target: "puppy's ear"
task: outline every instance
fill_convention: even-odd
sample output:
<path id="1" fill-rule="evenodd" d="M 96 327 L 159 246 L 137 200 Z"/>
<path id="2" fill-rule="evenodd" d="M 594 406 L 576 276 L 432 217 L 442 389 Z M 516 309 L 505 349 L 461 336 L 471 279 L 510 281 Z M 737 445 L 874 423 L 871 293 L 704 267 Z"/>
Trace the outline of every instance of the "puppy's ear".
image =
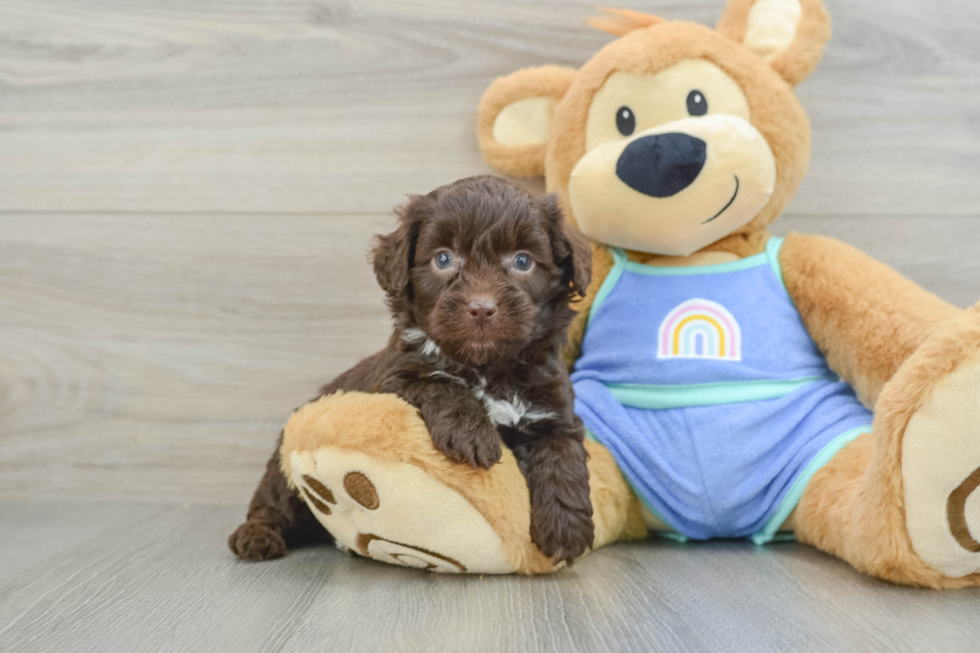
<path id="1" fill-rule="evenodd" d="M 426 196 L 412 196 L 406 205 L 396 210 L 399 220 L 399 227 L 390 234 L 377 236 L 371 255 L 376 276 L 379 284 L 391 300 L 406 297 L 411 301 L 411 270 L 414 265 L 415 251 L 421 225 L 430 210 L 430 200 Z"/>
<path id="2" fill-rule="evenodd" d="M 548 217 L 550 243 L 555 263 L 562 271 L 562 286 L 569 285 L 575 296 L 584 297 L 592 277 L 592 253 L 587 239 L 565 221 L 558 196 L 553 193 L 541 200 L 543 210 Z"/>

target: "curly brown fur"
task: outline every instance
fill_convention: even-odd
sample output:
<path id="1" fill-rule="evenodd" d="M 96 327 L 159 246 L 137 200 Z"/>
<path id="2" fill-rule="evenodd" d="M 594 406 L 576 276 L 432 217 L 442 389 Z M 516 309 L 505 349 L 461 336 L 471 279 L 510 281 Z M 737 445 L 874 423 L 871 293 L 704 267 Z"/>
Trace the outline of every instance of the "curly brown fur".
<path id="1" fill-rule="evenodd" d="M 513 450 L 528 483 L 532 507 L 531 539 L 555 562 L 572 561 L 592 545 L 594 536 L 583 426 L 573 412 L 573 390 L 561 357 L 568 326 L 576 314 L 569 303 L 583 295 L 589 283 L 591 250 L 583 238 L 567 228 L 554 195 L 538 200 L 501 179 L 484 176 L 465 179 L 412 199 L 399 213 L 400 225 L 392 234 L 379 236 L 373 254 L 375 271 L 391 309 L 396 328 L 385 350 L 365 360 L 321 390 L 320 397 L 342 390 L 395 393 L 419 409 L 436 447 L 453 461 L 487 469 L 501 459 L 501 441 Z M 232 537 L 229 544 L 239 556 L 257 559 L 281 556 L 290 544 L 284 536 L 295 523 L 305 525 L 310 510 L 289 490 L 281 473 L 272 473 L 279 465 L 278 448 L 250 507 L 249 518 Z M 312 529 L 300 533 L 310 538 Z"/>

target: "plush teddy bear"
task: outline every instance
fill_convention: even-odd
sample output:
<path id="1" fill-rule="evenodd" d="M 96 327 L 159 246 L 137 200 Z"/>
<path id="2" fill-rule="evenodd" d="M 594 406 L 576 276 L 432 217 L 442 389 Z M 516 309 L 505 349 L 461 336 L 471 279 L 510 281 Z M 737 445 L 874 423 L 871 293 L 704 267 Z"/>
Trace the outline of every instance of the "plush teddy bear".
<path id="1" fill-rule="evenodd" d="M 980 329 L 980 311 L 956 309 L 848 245 L 823 237 L 792 234 L 782 240 L 765 229 L 785 207 L 805 173 L 810 151 L 809 123 L 791 88 L 815 69 L 829 35 L 829 19 L 820 0 L 731 0 L 716 29 L 618 10 L 592 24 L 620 36 L 579 69 L 551 66 L 525 69 L 495 81 L 483 96 L 478 113 L 478 140 L 488 162 L 506 174 L 545 177 L 548 190 L 560 194 L 567 215 L 594 243 L 594 279 L 570 333 L 568 355 L 576 391 L 576 411 L 589 430 L 589 467 L 597 547 L 657 531 L 679 539 L 750 536 L 757 544 L 790 533 L 866 573 L 898 583 L 939 588 L 980 585 Z M 339 543 L 374 559 L 448 572 L 537 573 L 555 569 L 530 541 L 528 488 L 511 454 L 487 472 L 451 463 L 434 450 L 417 411 L 394 396 L 350 393 L 323 398 L 299 410 L 286 426 L 282 448 L 283 471 Z"/>

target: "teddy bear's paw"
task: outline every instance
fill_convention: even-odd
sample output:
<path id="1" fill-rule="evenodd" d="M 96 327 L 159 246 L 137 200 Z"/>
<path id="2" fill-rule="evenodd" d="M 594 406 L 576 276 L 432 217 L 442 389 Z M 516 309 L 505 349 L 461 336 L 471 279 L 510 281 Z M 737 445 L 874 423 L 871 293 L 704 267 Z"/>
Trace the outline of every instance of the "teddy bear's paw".
<path id="1" fill-rule="evenodd" d="M 393 564 L 449 573 L 513 573 L 515 569 L 505 556 L 501 538 L 482 515 L 460 494 L 437 481 L 418 467 L 407 463 L 378 460 L 358 451 L 332 446 L 322 446 L 315 449 L 289 452 L 292 481 L 321 524 L 333 535 L 339 545 L 366 557 Z"/>
<path id="2" fill-rule="evenodd" d="M 904 484 L 906 525 L 914 550 L 921 559 L 947 576 L 959 577 L 980 572 L 980 354 L 973 354 L 936 383 L 929 398 L 907 423 L 902 446 L 902 473 Z"/>

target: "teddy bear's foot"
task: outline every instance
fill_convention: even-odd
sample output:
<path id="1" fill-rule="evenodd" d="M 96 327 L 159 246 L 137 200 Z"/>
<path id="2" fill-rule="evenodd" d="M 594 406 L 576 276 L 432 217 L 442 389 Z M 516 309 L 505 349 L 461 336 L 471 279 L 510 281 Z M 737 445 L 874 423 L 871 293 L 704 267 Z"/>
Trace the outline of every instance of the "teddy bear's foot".
<path id="1" fill-rule="evenodd" d="M 436 449 L 417 410 L 396 396 L 350 392 L 326 396 L 299 409 L 286 425 L 280 455 L 283 473 L 340 547 L 385 562 L 449 573 L 549 573 L 566 566 L 553 564 L 530 539 L 530 499 L 526 481 L 512 452 L 504 446 L 500 462 L 486 470 L 452 462 Z M 642 538 L 646 533 L 638 500 L 630 489 L 610 453 L 598 443 L 586 441 L 596 548 L 618 540 Z"/>
<path id="2" fill-rule="evenodd" d="M 875 408 L 875 452 L 857 493 L 852 532 L 864 534 L 854 540 L 864 549 L 861 562 L 876 575 L 902 583 L 947 588 L 980 585 L 980 446 L 980 312 L 975 307 L 941 325 L 901 367 L 883 389 Z M 886 522 L 892 527 L 874 528 Z"/>
<path id="3" fill-rule="evenodd" d="M 980 585 L 980 409 L 980 313 L 974 309 L 952 319 L 930 336 L 885 385 L 875 407 L 874 432 L 851 443 L 813 476 L 796 510 L 796 532 L 798 539 L 844 559 L 862 571 L 894 583 L 933 588 L 952 588 Z"/>
<path id="4" fill-rule="evenodd" d="M 950 578 L 980 573 L 980 347 L 976 347 L 958 365 L 935 384 L 929 397 L 912 416 L 905 431 L 902 448 L 902 472 L 907 530 L 915 551 L 921 559 Z"/>
<path id="5" fill-rule="evenodd" d="M 416 466 L 407 463 L 381 461 L 362 452 L 333 446 L 321 446 L 311 450 L 291 451 L 292 480 L 320 523 L 330 531 L 340 545 L 363 556 L 394 564 L 450 573 L 511 573 L 515 571 L 504 554 L 501 539 L 481 514 L 458 493 L 441 484 Z"/>
<path id="6" fill-rule="evenodd" d="M 451 573 L 538 573 L 556 570 L 530 541 L 529 499 L 526 484 L 512 453 L 504 448 L 501 462 L 486 470 L 455 463 L 436 450 L 417 410 L 396 396 L 352 392 L 326 396 L 299 409 L 286 425 L 280 454 L 284 475 L 339 545 L 363 556 L 389 563 Z"/>

